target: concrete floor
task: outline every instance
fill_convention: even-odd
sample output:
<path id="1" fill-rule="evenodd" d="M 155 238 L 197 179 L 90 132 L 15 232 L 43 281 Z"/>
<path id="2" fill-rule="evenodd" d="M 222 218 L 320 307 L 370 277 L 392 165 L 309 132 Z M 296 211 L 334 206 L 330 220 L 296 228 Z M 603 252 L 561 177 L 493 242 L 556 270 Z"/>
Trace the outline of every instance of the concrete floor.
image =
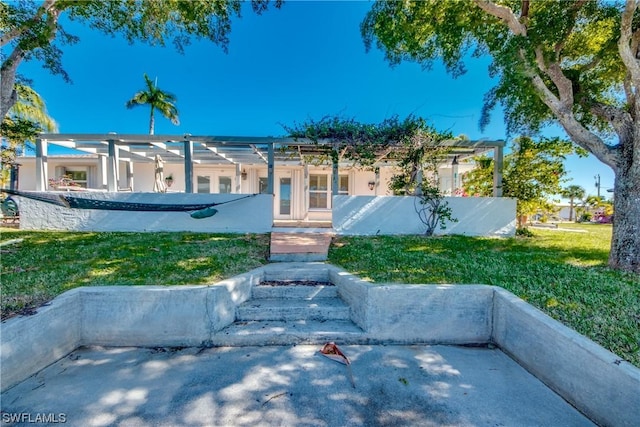
<path id="1" fill-rule="evenodd" d="M 301 345 L 292 347 L 230 347 L 199 349 L 81 348 L 1 395 L 2 425 L 12 416 L 27 414 L 32 420 L 39 415 L 63 414 L 66 425 L 75 426 L 328 426 L 519 426 L 593 426 L 591 422 L 498 349 L 445 346 L 340 346 L 352 362 L 352 370 L 356 388 L 351 387 L 346 367 L 319 354 L 320 346 Z"/>

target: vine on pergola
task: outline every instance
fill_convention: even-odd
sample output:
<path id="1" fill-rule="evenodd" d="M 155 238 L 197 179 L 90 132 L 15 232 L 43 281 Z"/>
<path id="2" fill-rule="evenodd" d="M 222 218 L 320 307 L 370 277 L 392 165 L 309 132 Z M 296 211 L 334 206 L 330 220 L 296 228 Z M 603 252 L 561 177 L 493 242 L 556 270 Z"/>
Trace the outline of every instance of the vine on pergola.
<path id="1" fill-rule="evenodd" d="M 307 139 L 316 145 L 317 160 L 328 163 L 351 162 L 357 167 L 372 168 L 383 159 L 394 160 L 400 164 L 411 163 L 419 167 L 420 159 L 424 163 L 427 153 L 432 152 L 441 156 L 444 149 L 440 142 L 453 139 L 451 133 L 442 133 L 429 126 L 423 118 L 411 115 L 403 119 L 395 115 L 376 124 L 362 123 L 352 118 L 346 118 L 339 116 L 325 116 L 318 120 L 310 119 L 301 123 L 295 123 L 291 126 L 283 125 L 287 133 L 295 140 Z"/>
<path id="2" fill-rule="evenodd" d="M 372 169 L 383 159 L 394 160 L 399 171 L 391 177 L 390 188 L 397 195 L 415 196 L 415 207 L 417 215 L 426 228 L 426 236 L 432 235 L 436 227 L 445 228 L 445 221 L 458 222 L 452 216 L 452 212 L 440 191 L 437 172 L 439 166 L 447 157 L 451 150 L 450 142 L 455 139 L 450 132 L 439 132 L 427 124 L 425 119 L 411 115 L 402 120 L 396 115 L 378 124 L 363 124 L 352 118 L 343 118 L 339 116 L 326 116 L 317 121 L 312 119 L 302 123 L 283 127 L 294 140 L 307 139 L 316 145 L 317 157 L 310 162 L 316 164 L 330 161 L 334 165 L 350 160 L 356 166 Z"/>

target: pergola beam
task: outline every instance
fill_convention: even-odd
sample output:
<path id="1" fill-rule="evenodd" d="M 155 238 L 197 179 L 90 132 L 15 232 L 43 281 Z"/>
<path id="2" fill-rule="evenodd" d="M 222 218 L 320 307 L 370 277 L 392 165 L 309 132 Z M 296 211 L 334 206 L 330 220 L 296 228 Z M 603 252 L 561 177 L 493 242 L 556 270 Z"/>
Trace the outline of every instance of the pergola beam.
<path id="1" fill-rule="evenodd" d="M 274 195 L 275 185 L 275 171 L 276 148 L 289 147 L 301 155 L 314 152 L 325 153 L 331 141 L 321 141 L 315 142 L 308 139 L 298 139 L 282 137 L 205 136 L 181 135 L 143 135 L 110 133 L 106 134 L 40 134 L 36 142 L 37 190 L 46 191 L 48 182 L 47 167 L 47 144 L 51 143 L 85 152 L 107 156 L 107 171 L 113 177 L 108 180 L 108 189 L 114 188 L 117 192 L 118 154 L 120 149 L 129 152 L 131 161 L 136 157 L 148 162 L 152 162 L 156 154 L 165 154 L 167 163 L 185 163 L 187 191 L 193 191 L 193 164 L 216 164 L 221 161 L 225 164 L 267 164 L 268 172 L 268 192 Z M 451 147 L 450 159 L 457 154 L 459 159 L 490 150 L 494 151 L 494 170 L 493 195 L 499 198 L 502 194 L 502 172 L 505 141 L 499 140 L 494 141 L 484 140 L 476 141 L 451 139 L 440 143 L 441 146 Z M 332 165 L 334 173 L 333 191 L 338 191 L 339 179 L 336 172 L 336 165 Z M 375 160 L 380 161 L 394 150 L 390 147 Z M 194 152 L 194 143 L 205 148 Z M 265 145 L 267 150 L 266 157 L 264 151 Z"/>

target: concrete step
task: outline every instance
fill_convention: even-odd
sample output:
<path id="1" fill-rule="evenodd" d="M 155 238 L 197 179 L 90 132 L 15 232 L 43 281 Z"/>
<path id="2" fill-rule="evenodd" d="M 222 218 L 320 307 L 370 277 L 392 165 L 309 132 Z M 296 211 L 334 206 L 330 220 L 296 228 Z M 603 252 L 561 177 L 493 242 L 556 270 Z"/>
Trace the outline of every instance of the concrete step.
<path id="1" fill-rule="evenodd" d="M 330 282 L 328 269 L 322 268 L 318 268 L 318 264 L 313 264 L 309 265 L 305 263 L 293 263 L 287 265 L 286 268 L 278 268 L 278 265 L 267 266 L 264 271 L 264 281 L 290 281 L 294 279 L 297 281 L 307 281 Z"/>
<path id="2" fill-rule="evenodd" d="M 261 299 L 252 299 L 238 306 L 236 310 L 236 321 L 273 320 L 346 320 L 350 319 L 349 308 L 342 300 L 335 298 L 295 299 L 271 298 L 263 298 Z"/>
<path id="3" fill-rule="evenodd" d="M 338 344 L 366 344 L 368 341 L 363 331 L 349 320 L 341 320 L 321 321 L 300 320 L 296 321 L 253 321 L 237 322 L 212 336 L 212 346 L 248 346 L 310 344 L 320 344 L 332 341 Z"/>
<path id="4" fill-rule="evenodd" d="M 303 299 L 308 300 L 322 298 L 337 298 L 338 294 L 337 287 L 331 284 L 324 285 L 278 285 L 274 286 L 270 285 L 262 285 L 254 286 L 252 290 L 252 299 L 273 299 L 277 298 L 286 299 Z"/>
<path id="5" fill-rule="evenodd" d="M 328 258 L 328 253 L 325 251 L 321 252 L 311 252 L 289 253 L 272 253 L 269 258 L 269 261 L 274 262 L 315 262 L 326 261 Z"/>

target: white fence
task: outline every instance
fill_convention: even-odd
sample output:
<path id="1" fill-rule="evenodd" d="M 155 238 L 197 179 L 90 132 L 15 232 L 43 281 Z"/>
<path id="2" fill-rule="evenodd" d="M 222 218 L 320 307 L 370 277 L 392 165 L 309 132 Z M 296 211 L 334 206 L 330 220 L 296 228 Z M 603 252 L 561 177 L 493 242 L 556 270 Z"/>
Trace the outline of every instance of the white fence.
<path id="1" fill-rule="evenodd" d="M 421 234 L 425 232 L 426 228 L 417 215 L 414 205 L 414 197 L 402 196 L 333 196 L 333 227 L 339 235 L 386 235 Z M 459 222 L 448 222 L 444 230 L 437 228 L 434 234 L 456 234 L 474 236 L 514 236 L 516 227 L 516 200 L 511 198 L 445 197 L 452 210 L 452 216 Z"/>

